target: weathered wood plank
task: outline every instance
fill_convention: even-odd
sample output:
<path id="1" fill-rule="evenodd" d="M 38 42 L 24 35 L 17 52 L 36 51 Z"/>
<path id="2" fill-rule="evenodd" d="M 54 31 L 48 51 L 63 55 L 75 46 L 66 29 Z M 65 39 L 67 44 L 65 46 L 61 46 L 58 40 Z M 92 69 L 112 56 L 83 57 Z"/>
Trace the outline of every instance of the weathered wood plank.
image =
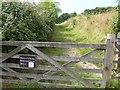
<path id="1" fill-rule="evenodd" d="M 96 54 L 101 52 L 102 51 L 104 50 L 96 49 L 92 51 L 91 51 L 84 55 L 82 56 L 87 57 L 89 57 Z"/>
<path id="2" fill-rule="evenodd" d="M 80 62 L 80 61 L 83 62 L 81 61 L 86 62 L 103 62 L 104 59 L 92 58 L 90 56 L 95 54 L 101 52 L 101 50 L 94 50 L 90 52 L 86 54 L 85 54 L 79 58 L 79 61 L 70 61 L 66 66 L 67 67 L 69 67 L 75 64 L 76 63 Z"/>
<path id="3" fill-rule="evenodd" d="M 82 69 L 78 68 L 80 69 L 76 68 L 67 68 L 70 69 L 72 71 L 81 73 L 85 72 L 83 73 L 102 73 L 102 69 Z M 31 69 L 34 70 L 41 70 L 50 71 L 48 70 L 55 71 L 62 71 L 60 69 L 54 66 L 48 66 L 42 65 L 38 65 L 38 67 L 36 68 Z M 31 68 L 24 67 L 20 67 L 19 64 L 7 63 L 4 63 L 0 64 L 0 67 L 1 65 L 4 69 L 4 67 L 17 68 L 25 69 L 29 69 Z"/>
<path id="4" fill-rule="evenodd" d="M 83 62 L 81 61 L 85 62 L 89 62 L 87 61 L 92 62 L 103 62 L 103 59 L 93 58 L 90 57 L 90 56 L 95 54 L 101 52 L 101 50 L 94 50 L 84 55 L 79 58 L 79 61 L 70 61 L 67 65 L 64 66 L 68 67 L 74 65 L 76 63 L 80 62 L 80 61 Z"/>
<path id="5" fill-rule="evenodd" d="M 30 44 L 33 46 L 38 47 L 53 47 L 66 48 L 81 48 L 79 47 L 84 48 L 92 48 L 105 49 L 106 45 L 104 44 L 85 44 L 75 43 L 61 42 L 42 42 L 28 41 L 2 41 L 2 43 L 0 43 L 2 45 L 13 46 L 17 46 L 21 45 Z"/>
<path id="6" fill-rule="evenodd" d="M 117 64 L 119 62 L 117 61 L 113 61 L 114 64 Z"/>
<path id="7" fill-rule="evenodd" d="M 7 59 L 11 57 L 15 54 L 19 52 L 20 51 L 26 47 L 24 46 L 18 46 L 18 47 L 9 53 L 8 54 L 8 55 L 3 56 L 1 61 L 0 59 L 0 63 L 1 63 Z"/>
<path id="8" fill-rule="evenodd" d="M 77 85 L 73 85 L 63 84 L 49 83 L 44 83 L 38 82 L 39 84 L 45 86 L 43 87 L 51 88 L 49 87 L 60 88 L 85 88 L 85 87 Z"/>
<path id="9" fill-rule="evenodd" d="M 120 51 L 120 45 L 117 44 L 115 45 L 118 50 Z"/>
<path id="10" fill-rule="evenodd" d="M 115 79 L 119 80 L 120 79 L 120 75 L 119 77 L 114 77 L 111 79 Z"/>
<path id="11" fill-rule="evenodd" d="M 118 51 L 116 51 L 115 54 L 120 54 L 120 52 Z"/>
<path id="12" fill-rule="evenodd" d="M 79 61 L 79 57 L 73 57 L 61 56 L 50 56 L 50 58 L 52 58 L 57 61 Z M 17 54 L 12 57 L 10 58 L 20 58 L 18 57 L 23 55 L 24 57 L 25 55 L 28 56 L 36 56 L 36 59 L 39 60 L 43 60 L 43 58 L 41 58 L 41 57 L 37 55 L 25 54 Z M 6 53 L 3 53 L 2 56 L 7 55 Z"/>
<path id="13" fill-rule="evenodd" d="M 117 70 L 118 74 L 120 74 L 120 66 Z"/>
<path id="14" fill-rule="evenodd" d="M 12 69 L 8 67 L 1 67 L 7 71 L 9 72 L 7 73 L 16 73 L 17 75 L 17 72 Z M 28 80 L 26 79 L 21 76 L 18 78 L 24 81 Z"/>
<path id="15" fill-rule="evenodd" d="M 82 62 L 98 62 L 102 63 L 103 61 L 104 60 L 100 58 L 96 58 L 84 57 L 86 56 L 82 57 L 84 56 L 79 57 L 75 57 L 61 56 L 50 56 L 50 58 L 52 58 L 56 61 L 67 61 L 68 62 L 72 61 L 75 62 L 73 61 L 77 62 L 81 61 Z M 19 58 L 19 56 L 24 55 L 32 56 L 36 56 L 36 59 L 39 60 L 43 60 L 40 56 L 36 55 L 24 54 L 17 54 L 11 57 L 12 58 Z M 3 52 L 2 56 L 8 55 L 4 53 Z"/>
<path id="16" fill-rule="evenodd" d="M 54 80 L 65 81 L 69 81 L 78 82 L 76 80 L 71 78 L 60 76 L 52 76 L 39 74 L 32 74 L 20 73 L 18 74 L 14 73 L 16 74 L 12 73 L 2 72 L 2 76 L 12 76 L 17 77 L 22 76 L 28 78 L 35 78 L 49 80 Z"/>
<path id="17" fill-rule="evenodd" d="M 101 63 L 105 60 L 104 59 L 92 58 L 88 57 L 84 57 L 84 55 L 80 57 L 79 60 L 80 61 L 71 61 L 66 65 L 65 66 L 65 67 L 69 67 L 75 64 L 75 63 L 82 62 L 97 62 Z"/>
<path id="18" fill-rule="evenodd" d="M 61 65 L 53 59 L 49 57 L 34 47 L 32 45 L 28 44 L 27 43 L 26 47 L 38 55 L 44 59 L 45 59 L 49 62 L 57 67 L 62 70 L 69 75 L 74 78 L 79 82 L 81 82 L 89 87 L 94 87 L 93 84 L 92 84 L 88 81 L 86 81 L 83 79 L 79 77 L 70 70 L 69 69 L 64 67 L 64 66 Z"/>
<path id="19" fill-rule="evenodd" d="M 118 38 L 114 41 L 119 42 L 120 42 L 120 38 Z"/>
<path id="20" fill-rule="evenodd" d="M 114 45 L 115 47 L 115 35 L 113 34 L 108 34 L 108 37 L 106 43 L 106 50 L 104 64 L 103 77 L 102 86 L 103 88 L 108 87 L 109 87 L 112 76 L 112 69 L 113 61 L 115 58 L 114 59 L 115 54 L 114 56 L 115 49 Z"/>
<path id="21" fill-rule="evenodd" d="M 120 31 L 117 35 L 117 39 L 116 37 L 115 41 L 116 42 L 120 43 Z M 120 44 L 119 43 L 119 45 L 120 45 Z"/>
<path id="22" fill-rule="evenodd" d="M 4 69 L 8 71 L 8 73 L 12 73 L 19 74 L 17 72 L 12 69 L 8 67 L 1 67 Z M 24 81 L 27 81 L 27 79 L 22 76 L 19 76 L 18 78 Z"/>
<path id="23" fill-rule="evenodd" d="M 38 80 L 41 79 L 39 80 L 43 79 L 48 80 L 52 80 L 65 81 L 78 82 L 76 79 L 68 77 L 62 76 L 53 76 L 41 74 L 33 74 L 19 73 L 11 73 L 7 72 L 4 72 L 0 73 L 1 76 L 9 76 L 18 77 L 22 77 L 20 76 L 27 78 L 38 78 Z M 93 83 L 101 83 L 101 80 L 88 78 L 86 78 L 83 80 Z M 32 80 L 31 79 L 31 81 L 32 81 Z"/>
<path id="24" fill-rule="evenodd" d="M 118 53 L 119 51 L 118 55 L 117 59 L 118 57 L 118 68 L 120 68 L 120 31 L 117 35 L 117 37 L 119 41 L 117 42 L 118 48 L 117 46 L 118 49 Z M 119 72 L 118 71 L 118 73 L 119 73 Z"/>
<path id="25" fill-rule="evenodd" d="M 48 70 L 50 71 L 43 73 L 46 75 L 52 75 L 58 73 L 55 71 Z M 62 66 L 67 68 L 66 65 L 70 63 L 68 62 L 62 65 Z M 70 69 L 70 68 L 69 67 L 69 69 Z"/>

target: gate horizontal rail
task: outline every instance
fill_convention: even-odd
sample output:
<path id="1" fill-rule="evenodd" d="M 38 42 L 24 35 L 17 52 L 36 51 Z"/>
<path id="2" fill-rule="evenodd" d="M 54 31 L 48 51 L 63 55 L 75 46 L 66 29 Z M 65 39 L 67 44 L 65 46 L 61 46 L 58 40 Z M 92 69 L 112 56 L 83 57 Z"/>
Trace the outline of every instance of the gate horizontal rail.
<path id="1" fill-rule="evenodd" d="M 2 41 L 1 43 L 0 41 L 0 45 L 14 46 L 18 46 L 22 45 L 31 44 L 32 46 L 39 47 L 53 47 L 66 48 L 91 48 L 104 49 L 106 48 L 106 44 L 84 44 L 76 43 L 62 42 L 41 42 L 27 41 Z"/>

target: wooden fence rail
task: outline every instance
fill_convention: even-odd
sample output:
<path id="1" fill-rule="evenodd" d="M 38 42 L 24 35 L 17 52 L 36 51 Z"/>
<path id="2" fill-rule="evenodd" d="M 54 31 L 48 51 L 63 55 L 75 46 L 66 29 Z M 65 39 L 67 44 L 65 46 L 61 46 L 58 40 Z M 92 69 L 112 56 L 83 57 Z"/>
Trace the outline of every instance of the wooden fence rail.
<path id="1" fill-rule="evenodd" d="M 2 47 L 6 46 L 9 48 L 10 46 L 14 46 L 14 49 L 11 51 L 7 53 L 0 53 L 2 54 L 0 62 L 0 67 L 1 67 L 3 71 L 0 74 L 3 77 L 1 78 L 4 83 L 24 82 L 27 83 L 36 82 L 43 86 L 43 87 L 47 86 L 66 87 L 89 87 L 93 88 L 96 86 L 92 83 L 96 83 L 101 84 L 101 87 L 109 87 L 112 78 L 119 78 L 117 77 L 112 77 L 112 69 L 113 69 L 112 65 L 118 63 L 118 60 L 115 60 L 115 55 L 119 54 L 118 55 L 119 58 L 120 49 L 119 51 L 119 37 L 115 39 L 115 35 L 108 35 L 108 37 L 105 44 L 83 44 L 77 43 L 57 42 L 45 42 L 25 41 L 1 41 L 0 44 Z M 53 47 L 60 48 L 91 48 L 92 50 L 86 54 L 77 57 L 61 56 L 51 56 L 44 53 L 38 48 L 45 47 L 55 48 Z M 37 66 L 32 68 L 27 66 L 28 67 L 22 66 L 20 64 L 20 57 L 23 56 L 32 57 L 36 57 L 35 60 L 38 63 L 34 64 Z M 76 66 L 79 62 L 83 62 L 100 63 L 103 65 L 102 67 L 97 69 L 93 68 L 84 68 L 76 67 Z M 96 77 L 98 78 L 92 77 L 87 78 L 85 77 L 81 77 L 81 74 L 88 74 L 92 73 L 94 75 L 98 74 L 103 76 L 101 77 Z M 23 49 L 27 49 L 32 52 L 34 52 L 32 54 L 26 53 L 28 54 L 22 53 L 20 53 L 21 50 L 25 50 Z M 93 56 L 102 52 L 104 52 L 103 57 L 95 57 Z M 80 85 L 70 85 L 70 83 L 74 83 L 75 82 L 80 83 Z M 12 80 L 5 78 L 8 77 L 12 78 Z M 66 84 L 63 84 L 64 81 L 66 81 Z M 116 48 L 118 48 L 117 51 L 116 50 L 115 52 Z M 47 80 L 48 82 L 45 81 Z M 15 78 L 16 76 L 16 80 Z"/>

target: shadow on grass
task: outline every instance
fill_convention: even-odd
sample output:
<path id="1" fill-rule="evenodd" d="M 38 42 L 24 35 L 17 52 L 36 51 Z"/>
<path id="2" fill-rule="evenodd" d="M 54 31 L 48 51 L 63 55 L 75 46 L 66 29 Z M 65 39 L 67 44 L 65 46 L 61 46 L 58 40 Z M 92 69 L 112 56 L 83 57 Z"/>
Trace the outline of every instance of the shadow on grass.
<path id="1" fill-rule="evenodd" d="M 72 33 L 68 33 L 73 29 L 71 28 L 67 28 L 67 26 L 63 25 L 56 25 L 56 27 L 52 34 L 53 34 L 52 41 L 57 42 L 71 42 L 71 39 L 70 38 L 75 36 L 76 35 Z"/>

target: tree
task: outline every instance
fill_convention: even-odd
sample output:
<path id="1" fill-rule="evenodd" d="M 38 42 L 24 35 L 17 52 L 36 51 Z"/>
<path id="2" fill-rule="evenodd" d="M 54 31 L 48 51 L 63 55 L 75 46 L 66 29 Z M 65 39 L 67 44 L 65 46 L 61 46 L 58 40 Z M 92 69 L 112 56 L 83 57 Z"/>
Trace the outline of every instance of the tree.
<path id="1" fill-rule="evenodd" d="M 84 10 L 84 14 L 97 14 L 106 12 L 114 10 L 116 10 L 116 8 L 114 7 L 97 7 L 94 9 L 88 9 Z"/>
<path id="2" fill-rule="evenodd" d="M 64 13 L 57 18 L 56 23 L 60 23 L 64 22 L 64 21 L 69 19 L 69 18 L 77 16 L 77 13 L 75 12 L 73 13 L 68 14 L 70 13 Z"/>
<path id="3" fill-rule="evenodd" d="M 57 2 L 49 2 L 46 0 L 44 1 L 46 2 L 41 2 L 39 5 L 40 9 L 41 7 L 42 12 L 42 16 L 46 16 L 44 17 L 43 18 L 48 22 L 46 23 L 50 25 L 50 28 L 54 27 L 56 19 L 58 18 L 58 14 L 60 11 L 59 6 L 58 8 L 59 3 Z"/>
<path id="4" fill-rule="evenodd" d="M 60 23 L 63 22 L 71 17 L 70 14 L 66 13 L 63 13 L 63 14 L 59 16 L 59 17 L 56 21 L 56 23 Z"/>
<path id="5" fill-rule="evenodd" d="M 77 14 L 76 12 L 73 13 L 72 14 L 71 12 L 70 17 L 74 17 L 78 15 Z"/>

